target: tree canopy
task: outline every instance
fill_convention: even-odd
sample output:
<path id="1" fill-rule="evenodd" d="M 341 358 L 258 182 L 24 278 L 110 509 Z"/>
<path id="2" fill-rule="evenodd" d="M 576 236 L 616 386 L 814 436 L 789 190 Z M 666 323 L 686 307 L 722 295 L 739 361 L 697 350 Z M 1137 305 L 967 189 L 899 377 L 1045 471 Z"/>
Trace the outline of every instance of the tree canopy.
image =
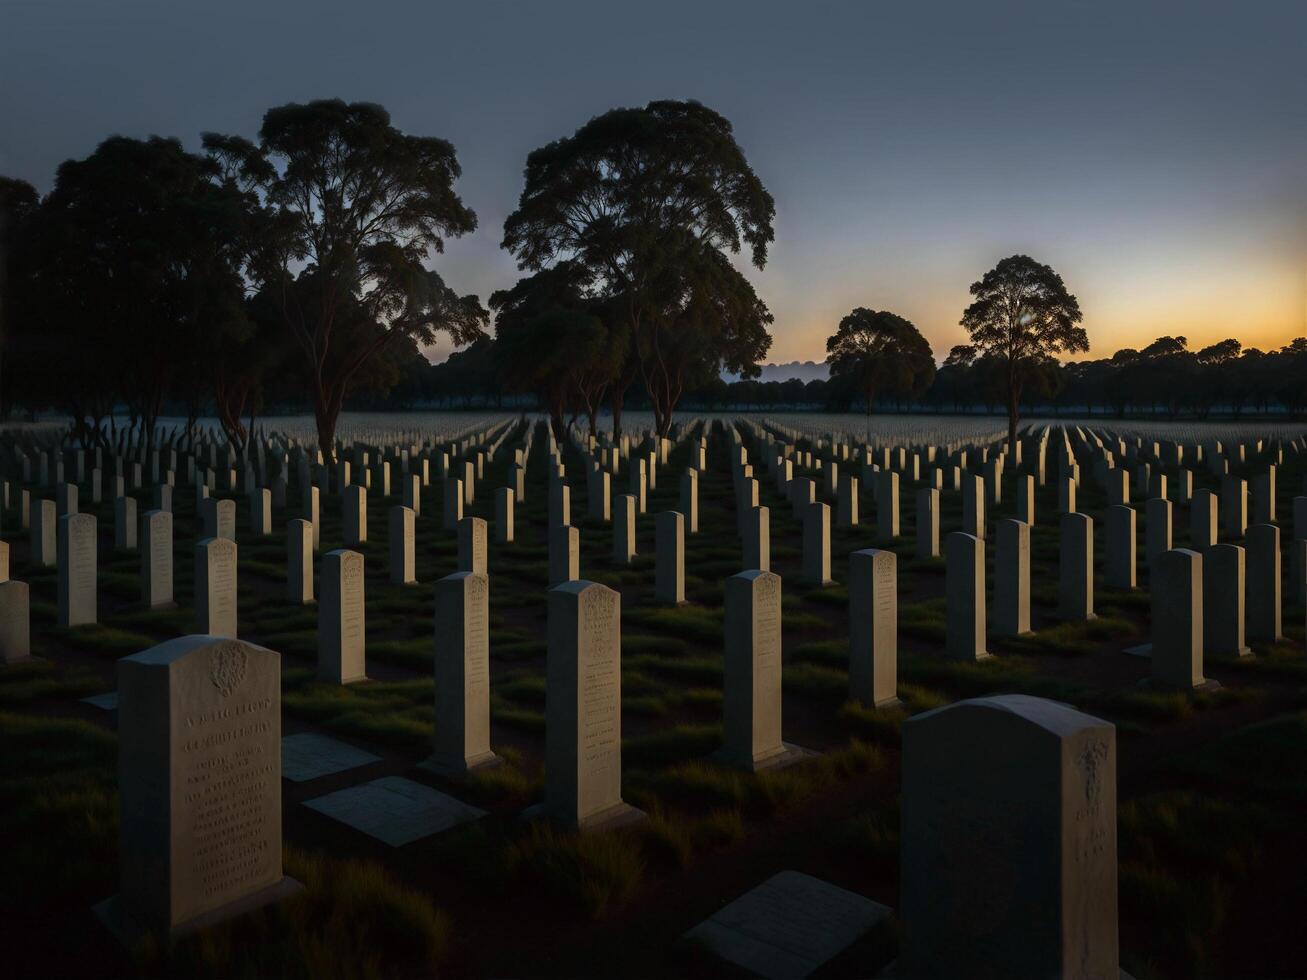
<path id="1" fill-rule="evenodd" d="M 564 259 L 587 271 L 586 297 L 599 300 L 633 340 L 627 364 L 611 386 L 610 399 L 617 430 L 626 389 L 640 376 L 652 404 L 659 433 L 666 434 L 688 377 L 728 364 L 747 374 L 757 371 L 757 359 L 767 351 L 769 312 L 726 258 L 747 249 L 754 266 L 763 268 L 773 237 L 774 202 L 750 167 L 727 119 L 695 101 L 654 101 L 642 108 L 614 109 L 589 121 L 572 135 L 531 152 L 518 208 L 505 220 L 503 244 L 524 271 L 539 271 Z"/>
<path id="2" fill-rule="evenodd" d="M 1079 325 L 1083 317 L 1077 301 L 1054 270 L 1025 255 L 1015 255 L 1004 259 L 969 288 L 973 299 L 960 320 L 980 354 L 995 357 L 1004 374 L 1009 422 L 1009 443 L 1014 453 L 1022 389 L 1036 371 L 1054 354 L 1084 352 L 1090 348 L 1086 331 Z"/>
<path id="3" fill-rule="evenodd" d="M 265 115 L 257 145 L 241 137 L 205 133 L 204 146 L 221 167 L 223 184 L 256 191 L 268 213 L 267 231 L 248 266 L 249 274 L 277 303 L 282 321 L 296 341 L 304 363 L 323 453 L 332 457 L 337 420 L 347 394 L 371 358 L 402 336 L 430 345 L 444 331 L 460 346 L 482 337 L 489 316 L 475 295 L 460 296 L 425 264 L 429 253 L 441 253 L 446 239 L 474 231 L 477 218 L 452 189 L 461 172 L 453 146 L 443 139 L 408 135 L 393 127 L 386 109 L 371 103 L 320 100 L 271 108 Z"/>
<path id="4" fill-rule="evenodd" d="M 877 395 L 904 398 L 919 398 L 930 386 L 937 372 L 929 342 L 911 322 L 888 311 L 876 311 L 858 307 L 841 319 L 836 332 L 827 339 L 827 361 L 833 378 L 845 380 L 865 398 L 867 416 L 872 413 Z"/>

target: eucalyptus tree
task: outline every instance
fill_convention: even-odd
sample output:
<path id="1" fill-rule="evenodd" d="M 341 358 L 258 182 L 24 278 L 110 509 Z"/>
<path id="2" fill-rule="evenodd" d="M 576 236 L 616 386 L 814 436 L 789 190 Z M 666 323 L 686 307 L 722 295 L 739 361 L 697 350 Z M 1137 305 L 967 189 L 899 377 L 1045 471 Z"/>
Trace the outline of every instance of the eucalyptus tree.
<path id="1" fill-rule="evenodd" d="M 1003 373 L 1009 428 L 1009 444 L 1014 453 L 1021 395 L 1033 372 L 1042 369 L 1048 357 L 1061 353 L 1084 352 L 1090 348 L 1086 331 L 1079 325 L 1083 317 L 1077 301 L 1055 270 L 1024 255 L 1015 255 L 1004 259 L 969 288 L 974 301 L 964 311 L 961 322 L 981 358 L 993 357 Z"/>
<path id="2" fill-rule="evenodd" d="M 37 373 L 25 381 L 37 403 L 57 404 L 73 415 L 79 436 L 102 440 L 102 423 L 120 401 L 146 436 L 152 435 L 166 398 L 197 388 L 207 360 L 194 347 L 197 336 L 219 330 L 226 315 L 240 306 L 245 288 L 240 272 L 248 238 L 251 200 L 237 190 L 216 184 L 213 161 L 185 151 L 177 140 L 156 137 L 140 140 L 112 136 L 85 159 L 65 161 L 58 169 L 54 186 L 32 218 L 33 227 L 24 258 L 24 288 L 32 290 L 21 323 L 26 370 Z M 53 352 L 60 370 L 48 375 L 39 366 Z"/>
<path id="3" fill-rule="evenodd" d="M 565 260 L 587 271 L 586 295 L 618 313 L 612 323 L 630 332 L 630 357 L 608 392 L 617 432 L 626 391 L 637 378 L 642 379 L 652 402 L 659 432 L 665 434 L 687 379 L 733 363 L 746 375 L 757 372 L 755 356 L 767 350 L 755 335 L 770 318 L 755 296 L 749 302 L 739 281 L 725 273 L 726 257 L 747 250 L 755 267 L 763 268 L 773 238 L 774 202 L 749 165 L 727 119 L 695 101 L 654 101 L 641 108 L 616 108 L 589 121 L 571 135 L 533 151 L 527 158 L 524 187 L 516 210 L 505 220 L 503 244 L 524 271 L 537 272 Z M 714 305 L 729 309 L 732 320 L 725 326 L 708 314 Z M 741 330 L 755 339 L 741 341 Z"/>
<path id="4" fill-rule="evenodd" d="M 877 397 L 886 395 L 901 398 L 917 399 L 932 385 L 936 371 L 932 352 L 928 342 L 911 322 L 889 311 L 876 311 L 858 307 L 841 319 L 836 331 L 826 340 L 827 360 L 833 378 L 852 385 L 865 398 L 868 440 L 870 437 L 870 418 Z"/>
<path id="5" fill-rule="evenodd" d="M 31 184 L 20 179 L 0 176 L 0 417 L 7 417 L 13 400 L 10 388 L 8 364 L 4 356 L 4 349 L 7 339 L 7 319 L 13 312 L 10 298 L 11 266 L 17 272 L 18 256 L 25 250 L 21 243 L 24 235 L 30 232 L 30 221 L 39 204 L 39 195 Z"/>
<path id="6" fill-rule="evenodd" d="M 460 296 L 426 265 L 430 253 L 442 253 L 446 239 L 471 233 L 477 218 L 453 190 L 461 171 L 453 145 L 442 139 L 407 134 L 394 127 L 384 107 L 369 103 L 320 100 L 271 108 L 264 116 L 257 145 L 242 137 L 205 133 L 204 146 L 222 166 L 224 181 L 257 193 L 268 213 L 267 232 L 248 268 L 253 280 L 277 300 L 280 318 L 298 347 L 323 453 L 333 458 L 337 422 L 346 397 L 372 358 L 402 337 L 430 345 L 444 331 L 460 346 L 483 336 L 488 315 L 475 295 Z"/>
<path id="7" fill-rule="evenodd" d="M 555 438 L 561 443 L 565 438 L 565 414 L 583 411 L 588 417 L 591 435 L 595 435 L 595 419 L 603 394 L 619 374 L 627 359 L 627 341 L 621 329 L 610 330 L 600 315 L 599 303 L 585 296 L 590 274 L 581 264 L 566 261 L 520 279 L 512 288 L 493 293 L 489 303 L 495 311 L 495 357 L 504 386 L 513 393 L 536 393 L 546 408 Z"/>

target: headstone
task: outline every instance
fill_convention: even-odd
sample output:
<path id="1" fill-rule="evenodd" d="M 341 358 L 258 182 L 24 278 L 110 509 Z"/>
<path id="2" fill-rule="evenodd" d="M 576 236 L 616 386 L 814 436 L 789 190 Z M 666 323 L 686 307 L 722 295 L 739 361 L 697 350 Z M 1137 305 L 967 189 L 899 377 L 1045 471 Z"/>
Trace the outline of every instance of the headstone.
<path id="1" fill-rule="evenodd" d="M 970 534 L 955 532 L 947 536 L 945 544 L 946 574 L 946 655 L 953 659 L 978 660 L 990 656 L 986 649 L 986 599 L 984 545 L 982 540 Z"/>
<path id="2" fill-rule="evenodd" d="M 1063 476 L 1058 478 L 1059 510 L 1060 514 L 1076 513 L 1076 506 L 1077 486 L 1075 480 L 1069 476 Z"/>
<path id="3" fill-rule="evenodd" d="M 927 559 L 938 558 L 940 554 L 940 530 L 939 525 L 940 491 L 931 487 L 923 487 L 916 492 L 916 525 L 915 529 L 916 539 L 915 554 L 918 559 Z"/>
<path id="4" fill-rule="evenodd" d="M 200 507 L 202 522 L 202 537 L 220 538 L 235 541 L 235 502 L 227 499 L 205 498 Z M 133 499 L 133 510 L 135 502 Z"/>
<path id="5" fill-rule="evenodd" d="M 1203 634 L 1204 654 L 1220 658 L 1240 658 L 1252 655 L 1245 641 L 1245 552 L 1243 548 L 1232 544 L 1215 544 L 1203 552 Z"/>
<path id="6" fill-rule="evenodd" d="M 655 562 L 655 599 L 661 603 L 675 605 L 683 604 L 685 600 L 684 537 L 684 516 L 676 511 L 663 511 L 656 516 Z"/>
<path id="7" fill-rule="evenodd" d="M 451 532 L 456 531 L 459 523 L 463 517 L 463 492 L 461 480 L 450 478 L 445 481 L 444 485 L 445 489 L 443 500 L 443 521 L 444 529 Z"/>
<path id="8" fill-rule="evenodd" d="M 1034 476 L 1027 474 L 1019 474 L 1017 478 L 1017 519 L 1029 526 L 1034 526 L 1036 513 L 1036 489 Z"/>
<path id="9" fill-rule="evenodd" d="M 344 487 L 342 492 L 343 522 L 343 541 L 348 546 L 357 546 L 368 541 L 367 501 L 368 492 L 366 486 L 355 484 Z"/>
<path id="10" fill-rule="evenodd" d="M 824 587 L 832 584 L 830 554 L 830 507 L 824 503 L 812 503 L 807 505 L 803 513 L 803 541 L 802 556 L 804 580 L 810 584 Z"/>
<path id="11" fill-rule="evenodd" d="M 1106 583 L 1110 589 L 1135 589 L 1137 583 L 1136 528 L 1136 512 L 1129 506 L 1118 504 L 1107 507 L 1106 515 Z"/>
<path id="12" fill-rule="evenodd" d="M 389 515 L 388 538 L 390 583 L 404 585 L 416 583 L 415 564 L 415 515 L 412 509 L 401 505 L 390 507 Z"/>
<path id="13" fill-rule="evenodd" d="M 747 517 L 743 542 L 744 569 L 770 570 L 770 510 L 764 506 L 752 507 Z"/>
<path id="14" fill-rule="evenodd" d="M 496 540 L 500 543 L 513 543 L 515 533 L 515 493 L 511 487 L 501 487 L 496 490 L 495 498 L 496 504 Z"/>
<path id="15" fill-rule="evenodd" d="M 288 576 L 288 597 L 294 605 L 304 605 L 314 602 L 313 544 L 314 532 L 313 524 L 303 519 L 293 519 L 287 524 Z"/>
<path id="16" fill-rule="evenodd" d="M 1192 496 L 1190 516 L 1191 521 L 1190 536 L 1191 547 L 1201 553 L 1218 541 L 1217 527 L 1217 497 L 1210 490 L 1200 489 Z"/>
<path id="17" fill-rule="evenodd" d="M 887 549 L 866 549 L 850 554 L 849 589 L 850 655 L 849 668 L 850 698 L 865 705 L 880 707 L 898 704 L 897 685 L 897 555 Z"/>
<path id="18" fill-rule="evenodd" d="M 142 597 L 147 608 L 156 609 L 173 605 L 174 593 L 173 514 L 167 511 L 153 510 L 142 515 L 140 526 L 140 550 Z"/>
<path id="19" fill-rule="evenodd" d="M 176 638 L 118 662 L 121 894 L 102 909 L 124 937 L 149 932 L 167 939 L 285 896 L 299 886 L 282 874 L 281 841 L 280 655 L 239 640 L 200 635 Z"/>
<path id="20" fill-rule="evenodd" d="M 27 661 L 30 657 L 30 599 L 28 583 L 11 579 L 0 583 L 0 662 L 6 665 Z"/>
<path id="21" fill-rule="evenodd" d="M 680 483 L 680 510 L 685 516 L 687 533 L 692 534 L 698 533 L 698 470 L 690 468 L 682 475 Z"/>
<path id="22" fill-rule="evenodd" d="M 724 764 L 754 772 L 795 762 L 808 753 L 782 741 L 781 578 L 770 572 L 749 570 L 727 578 L 725 588 L 724 743 L 718 757 Z"/>
<path id="23" fill-rule="evenodd" d="M 97 595 L 95 584 L 95 515 L 73 513 L 59 518 L 59 626 L 66 630 L 74 626 L 85 626 L 95 622 L 95 602 Z"/>
<path id="24" fill-rule="evenodd" d="M 499 764 L 502 760 L 490 749 L 489 698 L 489 583 L 487 575 L 463 571 L 440 579 L 435 586 L 435 705 L 433 754 L 423 766 L 443 775 L 458 777 Z"/>
<path id="25" fill-rule="evenodd" d="M 53 567 L 57 562 L 57 514 L 55 502 L 47 499 L 33 499 L 31 505 L 29 562 L 36 567 Z"/>
<path id="26" fill-rule="evenodd" d="M 305 506 L 304 519 L 310 526 L 312 534 L 312 547 L 314 552 L 318 551 L 320 547 L 321 530 L 320 521 L 320 490 L 316 487 L 306 487 L 304 501 Z"/>
<path id="27" fill-rule="evenodd" d="M 1218 685 L 1205 680 L 1203 673 L 1203 556 L 1189 549 L 1175 549 L 1161 554 L 1151 572 L 1152 618 L 1152 682 L 1165 688 L 1196 689 Z"/>
<path id="28" fill-rule="evenodd" d="M 1271 524 L 1257 524 L 1248 528 L 1246 533 L 1247 605 L 1247 635 L 1249 640 L 1272 643 L 1282 639 L 1281 569 L 1280 536 L 1278 526 Z"/>
<path id="29" fill-rule="evenodd" d="M 1018 636 L 1030 632 L 1030 527 L 1022 521 L 1004 518 L 997 523 L 997 540 L 995 561 L 994 628 L 996 635 L 1009 637 Z"/>
<path id="30" fill-rule="evenodd" d="M 324 683 L 347 684 L 366 679 L 365 647 L 364 559 L 362 553 L 340 549 L 325 553 L 322 564 L 318 630 L 318 679 Z"/>
<path id="31" fill-rule="evenodd" d="M 1146 520 L 1147 524 L 1146 541 L 1146 559 L 1150 568 L 1158 555 L 1172 548 L 1172 506 L 1169 500 L 1159 497 L 1148 499 L 1146 506 Z"/>
<path id="32" fill-rule="evenodd" d="M 899 492 L 899 474 L 892 471 L 885 471 L 879 474 L 879 486 L 877 496 L 877 534 L 883 540 L 891 540 L 897 538 L 900 533 Z"/>
<path id="33" fill-rule="evenodd" d="M 548 510 L 549 526 L 571 525 L 570 488 L 568 484 L 560 480 L 551 480 L 549 489 Z"/>
<path id="34" fill-rule="evenodd" d="M 617 496 L 613 519 L 613 562 L 620 565 L 630 564 L 636 553 L 636 525 L 635 521 L 638 505 L 635 496 L 629 494 Z"/>
<path id="35" fill-rule="evenodd" d="M 197 633 L 218 637 L 237 638 L 237 546 L 233 540 L 225 538 L 204 538 L 196 544 L 193 583 Z"/>
<path id="36" fill-rule="evenodd" d="M 580 580 L 561 584 L 548 592 L 548 624 L 545 813 L 566 826 L 583 830 L 595 830 L 633 822 L 644 814 L 624 803 L 621 797 L 621 614 L 619 593 L 597 583 Z"/>
<path id="37" fill-rule="evenodd" d="M 272 526 L 272 497 L 271 490 L 258 488 L 249 493 L 250 521 L 250 528 L 253 535 L 258 536 L 270 535 Z"/>
<path id="38" fill-rule="evenodd" d="M 1117 979 L 1119 972 L 1118 950 L 1116 756 L 1114 726 L 1063 704 L 1024 695 L 1000 695 L 959 702 L 914 716 L 903 724 L 900 867 L 902 935 L 899 970 L 904 977 L 1064 977 Z"/>
<path id="39" fill-rule="evenodd" d="M 1072 621 L 1085 621 L 1094 619 L 1094 563 L 1093 520 L 1088 515 L 1074 512 L 1061 515 L 1059 524 L 1060 544 L 1059 567 L 1059 615 L 1064 619 Z"/>
<path id="40" fill-rule="evenodd" d="M 549 588 L 571 581 L 579 579 L 579 529 L 567 524 L 551 526 L 548 531 L 549 567 Z"/>
<path id="41" fill-rule="evenodd" d="M 963 506 L 963 514 L 962 527 L 963 533 L 969 534 L 981 540 L 985 539 L 986 523 L 986 506 L 983 479 L 979 476 L 968 474 L 962 478 Z"/>
<path id="42" fill-rule="evenodd" d="M 487 523 L 484 519 L 476 517 L 466 517 L 459 521 L 457 534 L 458 570 L 482 574 L 488 574 L 488 532 Z"/>

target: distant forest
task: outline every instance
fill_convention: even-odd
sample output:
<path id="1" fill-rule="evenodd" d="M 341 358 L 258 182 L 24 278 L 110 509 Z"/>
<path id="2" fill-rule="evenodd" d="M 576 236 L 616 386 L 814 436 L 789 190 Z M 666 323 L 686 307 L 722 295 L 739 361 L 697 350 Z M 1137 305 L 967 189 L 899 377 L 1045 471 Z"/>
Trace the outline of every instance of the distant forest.
<path id="1" fill-rule="evenodd" d="M 1084 412 L 1122 417 L 1148 415 L 1200 417 L 1257 414 L 1307 414 L 1307 338 L 1298 338 L 1279 350 L 1265 352 L 1230 339 L 1193 352 L 1183 336 L 1160 338 L 1142 350 L 1123 349 L 1106 358 L 1045 365 L 1023 398 L 1026 409 L 1070 414 Z M 495 371 L 491 340 L 482 340 L 437 365 L 415 362 L 388 396 L 359 398 L 358 408 L 489 407 L 535 405 L 534 397 L 505 397 Z M 687 390 L 681 401 L 683 408 L 705 410 L 866 411 L 865 399 L 847 377 L 827 380 L 737 381 L 716 380 Z M 1001 367 L 991 358 L 977 357 L 973 347 L 955 346 L 921 398 L 880 398 L 873 407 L 875 412 L 1004 413 L 1006 390 Z M 637 384 L 627 398 L 627 408 L 647 409 L 649 400 Z"/>

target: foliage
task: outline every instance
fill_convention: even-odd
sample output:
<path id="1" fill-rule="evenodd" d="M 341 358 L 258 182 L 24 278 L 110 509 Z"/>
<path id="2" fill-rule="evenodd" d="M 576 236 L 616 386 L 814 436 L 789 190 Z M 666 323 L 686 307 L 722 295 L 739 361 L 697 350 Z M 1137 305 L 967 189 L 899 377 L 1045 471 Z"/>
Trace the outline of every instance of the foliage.
<path id="1" fill-rule="evenodd" d="M 967 329 L 979 355 L 995 357 L 1004 374 L 1009 424 L 1009 442 L 1014 452 L 1021 394 L 1033 371 L 1044 367 L 1050 357 L 1060 352 L 1074 353 L 1090 349 L 1086 332 L 1078 325 L 1083 318 L 1077 301 L 1053 269 L 1021 254 L 1005 258 L 969 288 L 974 300 L 963 313 L 961 325 Z"/>
<path id="2" fill-rule="evenodd" d="M 688 379 L 717 373 L 723 364 L 751 375 L 769 343 L 764 329 L 771 316 L 726 257 L 748 247 L 755 266 L 762 268 L 773 236 L 774 202 L 749 166 L 726 118 L 694 101 L 654 101 L 642 108 L 617 108 L 591 120 L 573 134 L 530 153 L 518 208 L 505 221 L 503 247 L 512 252 L 523 270 L 537 272 L 564 261 L 585 271 L 587 295 L 605 306 L 607 318 L 629 330 L 634 342 L 628 362 L 608 393 L 617 430 L 626 391 L 639 375 L 654 409 L 658 433 L 665 435 Z"/>
<path id="3" fill-rule="evenodd" d="M 479 339 L 488 316 L 475 296 L 460 296 L 423 263 L 430 252 L 442 252 L 446 238 L 473 232 L 477 219 L 452 189 L 461 172 L 452 144 L 438 138 L 407 135 L 391 125 L 387 110 L 375 104 L 322 100 L 273 108 L 265 114 L 258 145 L 239 137 L 205 133 L 203 144 L 222 169 L 222 185 L 256 191 L 269 214 L 266 229 L 247 271 L 274 302 L 283 324 L 300 348 L 324 454 L 333 458 L 336 423 L 345 398 L 364 366 L 385 347 L 404 336 L 430 345 L 444 331 L 459 345 Z"/>
<path id="4" fill-rule="evenodd" d="M 864 396 L 868 417 L 872 411 L 878 394 L 914 399 L 920 397 L 929 387 L 935 375 L 935 365 L 929 344 L 912 323 L 888 311 L 875 311 L 859 307 L 841 319 L 836 332 L 827 339 L 827 359 L 833 379 L 846 379 Z"/>

